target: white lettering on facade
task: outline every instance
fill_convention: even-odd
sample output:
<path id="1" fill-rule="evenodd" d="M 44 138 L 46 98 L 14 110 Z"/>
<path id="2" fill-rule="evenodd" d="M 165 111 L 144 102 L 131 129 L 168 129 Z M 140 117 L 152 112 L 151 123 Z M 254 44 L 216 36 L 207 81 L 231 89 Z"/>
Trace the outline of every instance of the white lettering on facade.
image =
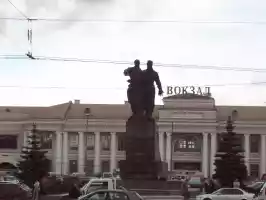
<path id="1" fill-rule="evenodd" d="M 190 94 L 194 95 L 207 96 L 211 96 L 210 87 L 204 87 L 188 86 L 167 86 L 167 95 L 185 95 Z"/>

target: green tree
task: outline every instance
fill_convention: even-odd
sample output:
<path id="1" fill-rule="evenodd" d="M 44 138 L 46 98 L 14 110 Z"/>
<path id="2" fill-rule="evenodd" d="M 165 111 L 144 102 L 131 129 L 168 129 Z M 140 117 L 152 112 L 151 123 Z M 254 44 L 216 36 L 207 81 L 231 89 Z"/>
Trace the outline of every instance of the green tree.
<path id="1" fill-rule="evenodd" d="M 229 117 L 227 121 L 226 129 L 226 133 L 221 134 L 221 139 L 219 142 L 219 148 L 217 153 L 216 156 L 214 164 L 216 166 L 215 173 L 213 176 L 213 178 L 217 179 L 220 183 L 222 187 L 233 187 L 233 185 L 234 181 L 238 180 L 239 181 L 241 186 L 242 186 L 243 182 L 247 177 L 247 170 L 244 159 L 244 158 L 245 157 L 240 154 L 245 151 L 241 148 L 241 142 L 239 138 L 234 131 L 234 128 L 233 123 L 231 117 Z"/>
<path id="2" fill-rule="evenodd" d="M 22 148 L 21 156 L 21 160 L 18 163 L 18 168 L 17 177 L 22 180 L 28 185 L 32 187 L 35 182 L 36 181 L 41 179 L 42 177 L 47 175 L 49 168 L 49 161 L 46 157 L 46 155 L 44 155 L 48 152 L 46 151 L 41 150 L 40 138 L 37 132 L 38 132 L 36 128 L 36 124 L 33 124 L 33 127 L 30 135 L 28 136 L 27 141 L 27 145 Z"/>

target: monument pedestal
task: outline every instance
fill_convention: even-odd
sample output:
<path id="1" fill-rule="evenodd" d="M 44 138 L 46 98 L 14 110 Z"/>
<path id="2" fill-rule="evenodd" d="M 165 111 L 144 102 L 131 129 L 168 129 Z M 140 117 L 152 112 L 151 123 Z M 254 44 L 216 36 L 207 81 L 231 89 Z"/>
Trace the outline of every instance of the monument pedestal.
<path id="1" fill-rule="evenodd" d="M 161 175 L 167 168 L 164 163 L 161 162 L 159 151 L 155 144 L 156 138 L 156 125 L 154 119 L 149 119 L 145 116 L 134 115 L 130 118 L 129 118 L 126 124 L 125 148 L 126 152 L 126 160 L 119 161 L 120 175 L 123 180 L 133 179 L 157 180 Z"/>

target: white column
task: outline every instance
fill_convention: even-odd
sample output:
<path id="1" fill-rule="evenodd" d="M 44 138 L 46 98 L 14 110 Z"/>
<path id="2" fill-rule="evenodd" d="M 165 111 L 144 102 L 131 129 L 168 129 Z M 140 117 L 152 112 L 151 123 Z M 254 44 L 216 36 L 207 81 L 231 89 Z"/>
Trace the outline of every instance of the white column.
<path id="1" fill-rule="evenodd" d="M 250 173 L 250 166 L 249 162 L 250 156 L 250 134 L 244 134 L 244 139 L 245 137 L 244 141 L 245 153 L 245 163 L 247 168 L 248 176 Z"/>
<path id="2" fill-rule="evenodd" d="M 69 148 L 68 132 L 63 132 L 63 174 L 68 174 L 69 164 L 68 152 Z"/>
<path id="3" fill-rule="evenodd" d="M 28 139 L 29 131 L 25 131 L 23 134 L 23 147 L 29 146 L 28 145 Z"/>
<path id="4" fill-rule="evenodd" d="M 203 133 L 203 137 L 202 150 L 202 171 L 204 175 L 204 178 L 207 178 L 208 176 L 208 167 L 209 169 L 208 164 L 209 166 L 208 157 L 209 157 L 208 154 L 208 147 L 209 149 L 208 142 L 208 133 Z"/>
<path id="5" fill-rule="evenodd" d="M 265 152 L 266 154 L 266 149 L 265 144 L 266 146 L 265 142 L 266 144 L 265 139 L 265 135 L 261 135 L 261 142 L 260 155 L 261 159 L 260 164 L 260 177 L 265 173 L 266 169 L 266 163 L 265 156 L 266 158 Z"/>
<path id="6" fill-rule="evenodd" d="M 78 144 L 79 144 L 78 149 L 78 173 L 84 173 L 85 161 L 85 157 L 84 142 L 84 133 L 82 132 L 78 132 L 78 141 L 79 139 Z"/>
<path id="7" fill-rule="evenodd" d="M 171 171 L 172 165 L 172 140 L 171 136 L 172 138 L 172 133 L 167 133 L 166 148 L 166 161 L 168 165 L 168 171 Z"/>
<path id="8" fill-rule="evenodd" d="M 57 174 L 61 174 L 62 172 L 62 132 L 56 132 L 56 159 L 55 164 L 56 162 L 56 168 L 55 166 L 56 172 Z"/>
<path id="9" fill-rule="evenodd" d="M 164 148 L 164 132 L 159 132 L 159 149 L 161 161 L 164 162 L 165 161 Z"/>
<path id="10" fill-rule="evenodd" d="M 94 173 L 96 174 L 101 172 L 101 165 L 100 161 L 101 163 L 100 156 L 101 151 L 100 136 L 100 132 L 96 132 L 94 133 L 95 135 L 95 148 L 94 153 L 95 151 L 94 166 Z"/>
<path id="11" fill-rule="evenodd" d="M 210 175 L 211 177 L 214 173 L 215 171 L 215 164 L 214 166 L 215 157 L 217 150 L 217 133 L 211 133 L 211 151 L 210 166 Z"/>
<path id="12" fill-rule="evenodd" d="M 111 132 L 111 148 L 110 163 L 110 172 L 113 172 L 116 168 L 116 154 L 117 150 L 116 146 L 117 148 L 116 141 L 116 132 Z"/>

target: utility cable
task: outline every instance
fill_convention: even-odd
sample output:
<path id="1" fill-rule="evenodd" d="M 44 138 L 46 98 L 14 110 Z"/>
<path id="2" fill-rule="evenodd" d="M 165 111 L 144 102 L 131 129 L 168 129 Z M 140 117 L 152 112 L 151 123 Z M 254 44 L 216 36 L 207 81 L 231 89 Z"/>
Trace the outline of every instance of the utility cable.
<path id="1" fill-rule="evenodd" d="M 10 1 L 12 0 L 6 0 L 19 12 L 25 19 L 22 20 L 29 20 L 29 18 L 19 9 Z"/>
<path id="2" fill-rule="evenodd" d="M 0 85 L 0 88 L 5 88 L 24 89 L 48 89 L 73 90 L 125 90 L 128 88 L 118 87 L 109 88 L 103 87 L 73 87 L 55 86 L 31 86 L 13 85 Z M 219 87 L 238 86 L 264 86 L 266 83 L 266 81 L 262 82 L 258 82 L 244 83 L 236 83 L 218 84 L 199 85 L 194 85 L 194 87 Z M 181 88 L 184 85 L 180 85 Z"/>
<path id="3" fill-rule="evenodd" d="M 159 67 L 166 68 L 177 68 L 188 69 L 207 70 L 211 70 L 232 71 L 253 72 L 255 72 L 266 73 L 266 69 L 260 68 L 250 68 L 230 67 L 209 66 L 198 65 L 172 64 L 158 63 L 154 63 L 154 66 Z M 31 60 L 48 61 L 69 62 L 93 63 L 105 64 L 124 65 L 133 65 L 133 62 L 128 61 L 108 60 L 93 59 L 87 58 L 81 59 L 83 58 L 70 58 L 56 57 L 36 56 L 32 56 Z M 26 57 L 22 55 L 18 55 L 17 57 L 13 56 L 6 56 L 8 55 L 1 56 L 0 54 L 0 59 L 25 59 Z M 142 62 L 141 61 L 141 65 L 146 65 L 146 63 Z"/>
<path id="4" fill-rule="evenodd" d="M 57 22 L 67 23 L 71 23 L 75 22 L 80 23 L 170 23 L 189 24 L 242 24 L 261 25 L 266 25 L 266 21 L 207 21 L 179 20 L 132 20 L 112 19 L 75 19 L 45 18 L 30 18 L 31 20 L 38 21 Z M 1 17 L 0 20 L 11 20 L 20 21 L 24 21 L 27 20 L 23 18 L 5 17 Z"/>
<path id="5" fill-rule="evenodd" d="M 28 37 L 28 53 L 26 54 L 29 58 L 33 58 L 32 53 L 32 19 L 28 17 L 19 9 L 10 1 L 12 0 L 7 0 L 21 15 L 26 19 L 23 19 L 28 21 L 28 22 L 27 39 Z"/>

